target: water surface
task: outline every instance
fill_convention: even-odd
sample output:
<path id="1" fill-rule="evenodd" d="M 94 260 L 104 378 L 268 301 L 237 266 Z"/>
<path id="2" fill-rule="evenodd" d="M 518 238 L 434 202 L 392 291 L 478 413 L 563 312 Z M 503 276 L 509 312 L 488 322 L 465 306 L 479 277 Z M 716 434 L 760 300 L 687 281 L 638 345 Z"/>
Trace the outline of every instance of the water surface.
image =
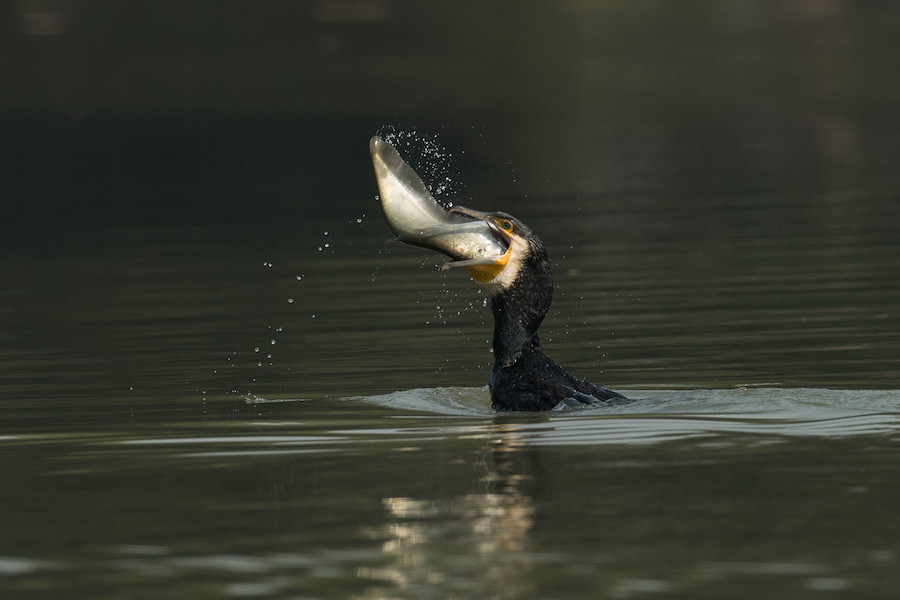
<path id="1" fill-rule="evenodd" d="M 187 598 L 894 598 L 900 585 L 900 394 L 900 202 L 898 8 L 883 2 L 698 3 L 570 2 L 493 9 L 474 1 L 437 9 L 399 1 L 202 6 L 188 2 L 120 8 L 82 3 L 18 3 L 2 37 L 0 126 L 0 597 L 54 599 Z M 394 243 L 380 216 L 367 145 L 373 133 L 410 131 L 404 151 L 446 203 L 509 211 L 530 225 L 546 243 L 554 267 L 555 302 L 540 332 L 546 352 L 575 374 L 629 395 L 634 401 L 596 408 L 527 415 L 493 413 L 487 391 L 492 323 L 485 296 L 463 273 L 438 273 L 439 257 Z"/>
<path id="2" fill-rule="evenodd" d="M 354 398 L 220 401 L 207 415 L 195 410 L 95 422 L 76 431 L 26 427 L 2 439 L 6 519 L 0 571 L 7 592 L 28 597 L 114 597 L 127 589 L 129 597 L 542 597 L 588 590 L 610 598 L 657 592 L 715 598 L 724 586 L 740 598 L 764 591 L 773 597 L 796 597 L 823 591 L 879 596 L 892 593 L 897 581 L 896 464 L 900 431 L 897 392 L 750 388 L 718 391 L 625 391 L 639 400 L 608 409 L 569 410 L 538 415 L 493 415 L 484 388 L 436 388 Z"/>

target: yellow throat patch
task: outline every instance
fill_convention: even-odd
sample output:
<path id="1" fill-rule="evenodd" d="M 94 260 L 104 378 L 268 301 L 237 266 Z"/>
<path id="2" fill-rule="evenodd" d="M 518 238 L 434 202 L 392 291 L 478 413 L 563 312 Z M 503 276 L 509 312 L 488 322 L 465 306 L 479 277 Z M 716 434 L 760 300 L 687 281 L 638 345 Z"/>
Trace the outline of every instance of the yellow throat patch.
<path id="1" fill-rule="evenodd" d="M 512 249 L 511 243 L 505 254 L 499 257 L 494 263 L 486 265 L 470 266 L 465 267 L 474 281 L 478 283 L 487 283 L 493 280 L 506 266 L 509 260 Z"/>

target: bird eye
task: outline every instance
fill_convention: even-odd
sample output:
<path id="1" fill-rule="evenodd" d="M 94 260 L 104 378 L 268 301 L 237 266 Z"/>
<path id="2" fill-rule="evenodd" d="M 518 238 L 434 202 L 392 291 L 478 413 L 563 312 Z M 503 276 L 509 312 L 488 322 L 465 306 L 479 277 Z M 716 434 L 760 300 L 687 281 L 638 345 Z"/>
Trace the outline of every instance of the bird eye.
<path id="1" fill-rule="evenodd" d="M 511 222 L 507 220 L 503 220 L 500 224 L 501 228 L 505 230 L 506 231 L 511 231 L 513 227 Z"/>

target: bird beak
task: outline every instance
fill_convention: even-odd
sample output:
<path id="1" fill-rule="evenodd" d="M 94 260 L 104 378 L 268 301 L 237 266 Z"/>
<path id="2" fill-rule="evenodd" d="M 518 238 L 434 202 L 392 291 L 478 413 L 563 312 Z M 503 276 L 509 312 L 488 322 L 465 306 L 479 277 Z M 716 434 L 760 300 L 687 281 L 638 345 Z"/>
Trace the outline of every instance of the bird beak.
<path id="1" fill-rule="evenodd" d="M 500 229 L 495 222 L 493 213 L 477 211 L 461 206 L 453 206 L 448 213 L 463 215 L 477 220 L 487 225 L 491 233 L 500 245 L 505 247 L 505 251 L 501 254 L 474 260 L 462 260 L 446 263 L 440 268 L 443 270 L 460 266 L 466 268 L 473 280 L 479 283 L 486 283 L 491 281 L 507 266 L 512 250 L 512 236 Z"/>
<path id="2" fill-rule="evenodd" d="M 508 257 L 511 240 L 486 218 L 487 213 L 480 213 L 459 207 L 446 211 L 433 198 L 423 182 L 409 165 L 405 163 L 394 148 L 379 137 L 373 137 L 370 142 L 370 150 L 379 191 L 379 198 L 383 214 L 389 228 L 399 241 L 445 254 L 454 260 L 443 265 L 442 269 L 458 266 L 467 267 L 476 281 L 483 282 L 480 278 L 488 275 L 477 269 L 484 266 L 495 265 L 504 255 Z M 471 270 L 476 268 L 478 277 Z"/>

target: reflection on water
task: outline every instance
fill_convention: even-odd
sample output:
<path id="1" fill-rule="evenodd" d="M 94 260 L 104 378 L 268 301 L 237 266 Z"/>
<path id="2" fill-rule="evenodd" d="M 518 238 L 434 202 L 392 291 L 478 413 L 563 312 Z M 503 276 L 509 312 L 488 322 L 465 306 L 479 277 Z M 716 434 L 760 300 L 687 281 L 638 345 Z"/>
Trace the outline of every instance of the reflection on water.
<path id="1" fill-rule="evenodd" d="M 0 597 L 80 600 L 266 598 L 717 598 L 895 597 L 900 586 L 900 398 L 898 394 L 900 247 L 897 5 L 887 2 L 688 2 L 421 3 L 379 0 L 237 3 L 201 19 L 194 3 L 104 3 L 21 0 L 4 34 L 0 71 L 8 75 L 0 106 Z M 543 415 L 495 415 L 484 386 L 491 368 L 491 317 L 483 294 L 463 275 L 437 273 L 439 257 L 385 241 L 366 144 L 374 132 L 391 130 L 448 149 L 420 155 L 440 201 L 509 211 L 536 229 L 554 261 L 555 302 L 541 330 L 548 353 L 574 373 L 639 399 L 631 403 Z"/>
<path id="2" fill-rule="evenodd" d="M 625 598 L 665 592 L 717 598 L 722 588 L 751 594 L 762 585 L 787 597 L 799 592 L 846 591 L 875 594 L 896 584 L 896 461 L 900 436 L 897 392 L 752 389 L 656 392 L 646 399 L 605 410 L 588 409 L 536 415 L 487 414 L 485 389 L 422 390 L 354 400 L 236 403 L 231 420 L 175 421 L 139 436 L 122 432 L 4 436 L 3 488 L 24 494 L 14 505 L 21 518 L 5 522 L 6 549 L 0 556 L 0 588 L 16 594 L 38 587 L 85 598 L 126 585 L 163 597 L 408 598 L 438 597 L 521 598 L 562 596 L 590 589 L 602 597 Z M 79 549 L 75 556 L 52 539 L 67 539 Z M 468 398 L 441 413 L 446 397 Z M 61 486 L 71 491 L 63 496 L 42 493 Z M 195 538 L 197 528 L 220 533 Z M 881 406 L 879 415 L 862 410 L 869 405 Z M 35 540 L 36 527 L 51 539 Z M 113 524 L 97 531 L 97 520 Z"/>
<path id="3" fill-rule="evenodd" d="M 562 557 L 542 556 L 535 552 L 528 535 L 533 523 L 534 508 L 530 490 L 534 485 L 532 473 L 516 464 L 523 458 L 517 454 L 523 443 L 516 435 L 509 435 L 504 424 L 488 427 L 481 436 L 490 444 L 490 457 L 485 462 L 486 474 L 481 479 L 487 490 L 447 500 L 431 500 L 408 498 L 385 498 L 383 502 L 392 520 L 382 528 L 371 533 L 373 538 L 383 540 L 382 551 L 391 560 L 380 569 L 360 568 L 359 576 L 393 584 L 389 589 L 367 588 L 367 597 L 386 598 L 395 597 L 398 592 L 404 597 L 428 597 L 437 592 L 429 587 L 465 594 L 469 597 L 526 598 L 535 590 L 524 575 L 537 564 L 563 561 Z"/>

